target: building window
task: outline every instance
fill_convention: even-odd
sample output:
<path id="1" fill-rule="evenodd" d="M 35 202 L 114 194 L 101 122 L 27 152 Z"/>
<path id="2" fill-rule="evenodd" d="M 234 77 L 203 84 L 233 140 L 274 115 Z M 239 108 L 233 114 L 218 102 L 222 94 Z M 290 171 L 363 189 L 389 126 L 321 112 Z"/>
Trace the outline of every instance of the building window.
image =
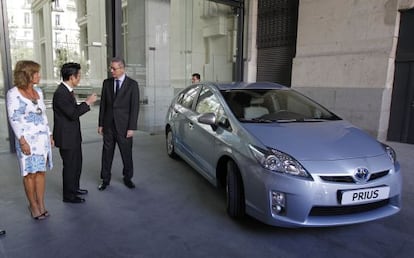
<path id="1" fill-rule="evenodd" d="M 60 26 L 60 16 L 61 15 L 57 14 L 55 16 L 55 26 Z"/>
<path id="2" fill-rule="evenodd" d="M 30 13 L 26 13 L 28 12 L 24 13 L 24 25 L 30 25 L 31 24 L 30 19 Z"/>
<path id="3" fill-rule="evenodd" d="M 61 36 L 60 38 L 61 33 L 57 32 L 55 32 L 55 48 L 59 48 L 64 47 L 60 45 L 61 41 Z"/>

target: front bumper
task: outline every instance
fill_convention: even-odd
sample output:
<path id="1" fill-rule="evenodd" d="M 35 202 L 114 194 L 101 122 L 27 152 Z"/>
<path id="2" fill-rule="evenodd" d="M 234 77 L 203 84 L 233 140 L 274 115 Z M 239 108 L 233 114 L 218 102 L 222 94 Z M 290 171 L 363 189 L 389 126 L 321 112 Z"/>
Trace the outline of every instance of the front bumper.
<path id="1" fill-rule="evenodd" d="M 336 226 L 366 222 L 387 217 L 399 212 L 401 205 L 402 180 L 399 163 L 391 166 L 385 156 L 372 158 L 368 161 L 356 159 L 327 162 L 322 166 L 319 162 L 301 162 L 308 171 L 319 171 L 311 173 L 314 180 L 309 180 L 268 171 L 255 164 L 248 166 L 246 171 L 252 180 L 245 180 L 246 213 L 270 225 L 289 227 L 315 227 Z M 362 203 L 342 205 L 339 196 L 342 191 L 361 189 L 369 189 L 382 186 L 389 187 L 389 193 L 388 198 L 381 200 L 369 200 Z M 388 170 L 387 174 L 381 177 L 362 184 L 325 181 L 322 176 L 333 176 L 353 175 L 353 168 L 369 164 L 369 170 L 373 172 Z M 278 214 L 272 207 L 272 195 L 274 191 L 284 194 L 285 208 Z M 343 172 L 332 172 L 332 168 L 337 168 Z"/>

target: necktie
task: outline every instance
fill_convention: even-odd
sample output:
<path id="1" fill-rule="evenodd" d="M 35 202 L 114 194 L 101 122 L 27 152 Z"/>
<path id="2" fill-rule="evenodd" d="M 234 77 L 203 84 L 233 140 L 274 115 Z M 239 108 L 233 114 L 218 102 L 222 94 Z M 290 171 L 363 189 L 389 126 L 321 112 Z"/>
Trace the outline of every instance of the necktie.
<path id="1" fill-rule="evenodd" d="M 76 104 L 76 99 L 74 91 L 73 90 L 70 92 L 73 99 L 73 103 L 74 101 Z"/>
<path id="2" fill-rule="evenodd" d="M 116 97 L 120 88 L 120 80 L 117 79 L 116 82 L 116 88 L 115 95 Z"/>

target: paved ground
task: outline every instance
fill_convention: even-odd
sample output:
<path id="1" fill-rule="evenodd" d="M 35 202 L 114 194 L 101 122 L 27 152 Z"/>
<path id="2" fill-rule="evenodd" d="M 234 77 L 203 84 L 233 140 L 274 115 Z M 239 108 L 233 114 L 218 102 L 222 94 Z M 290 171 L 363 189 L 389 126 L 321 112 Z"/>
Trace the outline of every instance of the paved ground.
<path id="1" fill-rule="evenodd" d="M 287 229 L 268 226 L 250 218 L 238 222 L 231 220 L 225 213 L 225 194 L 211 186 L 208 182 L 182 161 L 171 160 L 165 152 L 163 135 L 152 135 L 140 132 L 135 136 L 134 147 L 135 177 L 136 189 L 130 190 L 122 184 L 120 155 L 116 153 L 113 171 L 113 179 L 109 188 L 103 192 L 98 191 L 101 143 L 95 132 L 95 125 L 85 129 L 84 160 L 83 172 L 81 182 L 83 188 L 89 189 L 86 204 L 70 204 L 61 202 L 61 161 L 57 149 L 53 149 L 55 167 L 47 176 L 46 204 L 51 216 L 45 221 L 36 221 L 30 218 L 20 176 L 14 154 L 6 153 L 0 154 L 0 227 L 7 230 L 6 236 L 0 237 L 0 257 L 14 258 L 27 257 L 273 257 L 354 257 L 412 257 L 414 250 L 414 198 L 413 194 L 414 184 L 414 145 L 390 143 L 396 150 L 402 166 L 404 180 L 403 209 L 399 214 L 379 221 L 343 227 Z"/>

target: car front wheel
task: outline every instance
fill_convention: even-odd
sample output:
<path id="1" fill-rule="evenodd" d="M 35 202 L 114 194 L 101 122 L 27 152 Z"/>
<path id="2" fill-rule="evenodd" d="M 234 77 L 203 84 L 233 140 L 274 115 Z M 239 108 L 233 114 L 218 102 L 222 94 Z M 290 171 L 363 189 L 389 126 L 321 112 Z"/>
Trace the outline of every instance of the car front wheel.
<path id="1" fill-rule="evenodd" d="M 166 144 L 167 152 L 168 156 L 174 159 L 177 159 L 178 157 L 176 153 L 175 154 L 175 149 L 173 137 L 173 133 L 171 129 L 167 129 L 166 140 Z"/>
<path id="2" fill-rule="evenodd" d="M 227 164 L 226 192 L 227 198 L 227 212 L 230 217 L 235 218 L 242 218 L 245 213 L 245 207 L 244 192 L 242 179 L 239 170 L 237 166 L 233 161 L 229 161 Z"/>

